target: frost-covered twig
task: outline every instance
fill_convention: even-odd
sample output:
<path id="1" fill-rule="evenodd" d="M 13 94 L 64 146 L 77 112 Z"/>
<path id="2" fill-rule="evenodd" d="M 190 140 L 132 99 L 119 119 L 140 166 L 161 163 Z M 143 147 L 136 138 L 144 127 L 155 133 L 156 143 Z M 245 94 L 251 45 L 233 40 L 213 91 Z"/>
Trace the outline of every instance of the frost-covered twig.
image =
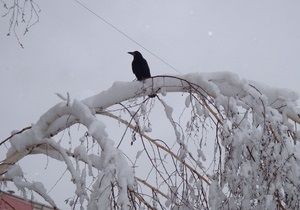
<path id="1" fill-rule="evenodd" d="M 9 140 L 14 136 L 23 132 L 31 128 L 31 126 L 28 126 L 24 128 L 19 131 L 13 131 L 11 135 L 2 141 L 0 142 L 0 146 L 5 143 L 5 142 Z"/>
<path id="2" fill-rule="evenodd" d="M 158 142 L 147 135 L 143 133 L 144 134 L 139 134 L 141 135 L 150 142 L 156 146 L 160 149 L 163 150 L 168 153 L 173 157 L 179 161 L 192 171 L 192 172 L 196 174 L 198 178 L 203 180 L 203 181 L 209 185 L 210 184 L 209 180 L 196 171 L 194 168 L 185 162 L 177 155 L 165 146 L 163 146 L 160 144 Z M 118 120 L 129 127 L 133 129 L 135 128 L 135 127 L 125 120 L 119 118 L 111 113 L 103 112 L 102 114 L 113 118 Z"/>
<path id="3" fill-rule="evenodd" d="M 123 208 L 125 209 L 135 205 L 133 195 L 146 206 L 155 208 L 164 206 L 162 199 L 166 199 L 165 206 L 172 208 L 181 205 L 185 208 L 196 209 L 208 209 L 210 204 L 214 208 L 231 209 L 235 207 L 247 209 L 253 208 L 272 209 L 282 206 L 292 209 L 300 208 L 299 197 L 299 164 L 300 160 L 296 124 L 291 123 L 291 119 L 300 124 L 299 109 L 297 105 L 298 96 L 295 92 L 282 89 L 271 88 L 261 84 L 241 79 L 231 73 L 224 72 L 220 73 L 206 73 L 175 76 L 157 76 L 143 82 L 117 82 L 109 89 L 80 102 L 75 100 L 73 104 L 64 102 L 58 104 L 45 113 L 31 128 L 7 140 L 12 144 L 7 154 L 7 158 L 0 164 L 0 174 L 6 172 L 9 167 L 28 154 L 44 154 L 66 163 L 76 185 L 76 192 L 81 204 L 86 200 L 90 209 L 100 208 L 99 203 L 106 207 Z M 173 107 L 163 102 L 165 115 L 175 134 L 178 144 L 172 139 L 168 142 L 151 138 L 145 134 L 146 129 L 142 128 L 138 129 L 129 122 L 112 114 L 108 108 L 129 99 L 143 97 L 155 93 L 160 97 L 160 92 L 164 97 L 169 92 L 182 92 L 187 95 L 184 110 L 192 110 L 186 120 L 187 124 L 182 124 L 183 119 L 176 121 L 172 112 Z M 147 181 L 152 204 L 140 194 L 134 183 L 134 176 L 122 152 L 116 148 L 104 129 L 105 125 L 96 118 L 96 114 L 109 116 L 123 123 L 140 135 L 141 145 L 150 164 L 147 179 L 139 179 Z M 75 147 L 74 152 L 66 150 L 53 143 L 51 138 L 77 122 L 86 127 L 87 134 L 78 147 Z M 203 150 L 202 136 L 208 131 L 207 127 L 215 130 L 215 141 L 209 141 L 205 144 L 214 144 L 212 166 L 205 171 L 202 162 L 206 160 Z M 150 122 L 150 112 L 152 108 L 143 100 L 136 111 L 126 104 L 127 113 L 135 113 L 134 120 L 137 124 Z M 97 169 L 98 174 L 89 195 L 84 188 L 87 175 L 93 176 L 92 166 Z M 84 145 L 86 138 L 91 138 L 94 144 L 99 146 L 100 150 L 98 155 L 88 153 Z M 80 168 L 79 159 L 86 163 L 89 171 L 88 175 L 85 168 Z M 69 161 L 75 157 L 75 166 Z M 210 187 L 210 196 L 206 194 Z M 153 177 L 155 184 L 150 184 Z M 156 97 L 148 101 L 156 101 Z M 169 199 L 159 192 L 164 193 Z M 133 119 L 131 114 L 128 118 Z"/>
<path id="4" fill-rule="evenodd" d="M 23 172 L 20 166 L 16 165 L 12 165 L 14 166 L 10 166 L 4 177 L 5 177 L 6 180 L 10 180 L 15 184 L 18 189 L 22 191 L 23 194 L 26 198 L 26 194 L 25 189 L 31 190 L 35 192 L 45 199 L 54 209 L 57 209 L 55 202 L 52 199 L 47 193 L 45 188 L 43 184 L 39 182 L 33 182 L 31 183 L 27 181 L 24 181 L 23 176 Z"/>

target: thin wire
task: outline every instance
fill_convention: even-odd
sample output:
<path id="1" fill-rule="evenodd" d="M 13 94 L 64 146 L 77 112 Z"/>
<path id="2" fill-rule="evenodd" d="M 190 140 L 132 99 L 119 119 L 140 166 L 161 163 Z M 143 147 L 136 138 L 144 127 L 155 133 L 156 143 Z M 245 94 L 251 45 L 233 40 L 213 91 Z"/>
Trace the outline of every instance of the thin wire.
<path id="1" fill-rule="evenodd" d="M 141 44 L 125 33 L 109 22 L 93 11 L 83 4 L 77 0 L 73 0 L 76 2 L 81 6 L 90 12 L 101 20 L 108 25 L 121 34 L 142 48 L 155 57 L 174 70 L 179 73 L 182 74 L 179 70 L 174 67 L 167 62 L 165 61 L 154 53 L 152 52 Z"/>

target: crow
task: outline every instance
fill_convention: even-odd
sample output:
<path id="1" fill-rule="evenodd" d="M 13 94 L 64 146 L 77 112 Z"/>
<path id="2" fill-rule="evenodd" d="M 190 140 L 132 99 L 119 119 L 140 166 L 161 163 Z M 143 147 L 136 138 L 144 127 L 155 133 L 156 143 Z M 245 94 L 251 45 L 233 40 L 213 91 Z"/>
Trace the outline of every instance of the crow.
<path id="1" fill-rule="evenodd" d="M 141 81 L 151 77 L 150 70 L 147 61 L 143 58 L 142 54 L 138 51 L 133 51 L 135 52 L 127 52 L 130 54 L 134 56 L 134 58 L 132 62 L 132 70 L 136 77 L 138 81 Z"/>
<path id="2" fill-rule="evenodd" d="M 151 75 L 149 67 L 147 61 L 143 58 L 142 54 L 138 51 L 133 51 L 135 52 L 127 52 L 130 54 L 134 56 L 134 58 L 132 62 L 132 70 L 136 77 L 138 81 L 142 81 L 148 78 L 151 78 Z M 156 94 L 152 94 L 148 96 L 151 98 L 152 98 L 156 96 Z"/>

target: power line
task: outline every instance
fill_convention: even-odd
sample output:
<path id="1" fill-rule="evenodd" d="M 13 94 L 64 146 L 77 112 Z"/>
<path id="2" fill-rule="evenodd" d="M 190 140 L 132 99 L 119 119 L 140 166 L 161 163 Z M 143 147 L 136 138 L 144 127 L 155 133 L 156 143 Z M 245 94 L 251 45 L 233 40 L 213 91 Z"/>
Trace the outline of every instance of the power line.
<path id="1" fill-rule="evenodd" d="M 99 15 L 77 0 L 73 0 L 76 2 L 81 6 L 97 17 L 105 23 L 124 36 L 128 39 L 142 48 L 155 57 L 168 66 L 177 72 L 181 74 L 183 73 L 181 72 L 177 69 L 161 58 L 138 42 L 136 41 L 131 37 L 122 31 L 105 19 L 103 18 Z"/>

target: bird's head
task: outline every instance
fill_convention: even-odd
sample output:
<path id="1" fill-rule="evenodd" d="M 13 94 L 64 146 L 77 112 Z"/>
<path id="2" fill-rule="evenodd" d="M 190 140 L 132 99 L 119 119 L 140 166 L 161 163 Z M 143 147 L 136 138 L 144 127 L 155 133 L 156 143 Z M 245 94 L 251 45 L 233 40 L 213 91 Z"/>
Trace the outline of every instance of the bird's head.
<path id="1" fill-rule="evenodd" d="M 142 55 L 139 51 L 136 51 L 132 52 L 127 52 L 130 54 L 134 56 L 134 57 L 137 56 L 143 57 L 142 56 Z"/>

